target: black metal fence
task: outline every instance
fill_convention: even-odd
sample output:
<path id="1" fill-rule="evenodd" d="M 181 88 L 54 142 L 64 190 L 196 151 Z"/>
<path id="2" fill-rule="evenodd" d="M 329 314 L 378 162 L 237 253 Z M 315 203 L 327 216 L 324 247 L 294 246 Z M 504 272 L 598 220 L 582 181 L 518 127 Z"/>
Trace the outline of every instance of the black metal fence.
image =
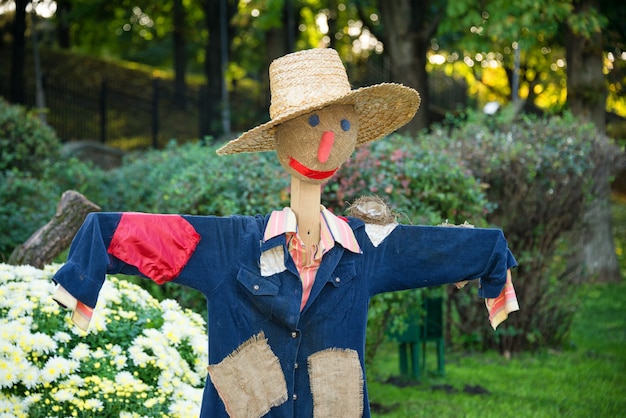
<path id="1" fill-rule="evenodd" d="M 186 95 L 180 99 L 176 97 L 171 83 L 157 78 L 132 86 L 116 84 L 106 79 L 99 80 L 90 87 L 83 84 L 73 83 L 71 79 L 46 77 L 43 82 L 47 123 L 56 130 L 62 141 L 83 140 L 94 140 L 105 144 L 118 145 L 122 140 L 131 145 L 159 147 L 171 139 L 184 140 L 206 136 L 206 128 L 202 123 L 200 116 L 205 105 L 201 88 L 187 87 Z M 35 106 L 35 88 L 33 80 L 27 79 L 25 84 L 26 106 Z M 6 80 L 0 82 L 0 95 L 8 96 L 10 86 Z"/>
<path id="2" fill-rule="evenodd" d="M 206 94 L 203 87 L 188 87 L 185 96 L 176 98 L 172 81 L 155 78 L 151 80 L 143 78 L 132 82 L 133 85 L 123 85 L 104 79 L 92 83 L 88 86 L 83 83 L 74 83 L 71 79 L 57 76 L 44 78 L 45 105 L 47 109 L 46 120 L 56 131 L 62 141 L 91 140 L 126 149 L 151 146 L 159 148 L 172 139 L 182 141 L 203 137 L 208 134 L 208 122 L 206 116 L 207 103 Z M 465 83 L 446 76 L 440 72 L 431 72 L 429 79 L 430 97 L 428 109 L 439 116 L 467 105 L 467 89 Z M 254 119 L 265 111 L 261 109 L 253 110 L 255 104 L 247 102 L 251 99 L 240 97 L 240 100 L 231 100 L 242 114 L 255 114 Z M 35 91 L 34 80 L 26 78 L 26 106 L 35 106 Z M 9 92 L 8 77 L 0 77 L 0 94 L 8 98 Z M 368 74 L 375 79 L 386 78 L 368 69 Z M 256 121 L 251 120 L 241 125 L 250 126 Z"/>

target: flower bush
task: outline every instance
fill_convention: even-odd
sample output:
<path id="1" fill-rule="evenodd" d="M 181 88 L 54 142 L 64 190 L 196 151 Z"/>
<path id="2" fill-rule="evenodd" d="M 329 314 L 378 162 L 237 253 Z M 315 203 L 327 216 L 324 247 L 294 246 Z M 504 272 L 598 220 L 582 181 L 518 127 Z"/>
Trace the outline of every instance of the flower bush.
<path id="1" fill-rule="evenodd" d="M 197 314 L 183 309 L 173 299 L 159 302 L 138 286 L 112 276 L 104 284 L 88 332 L 84 332 L 72 324 L 69 313 L 51 299 L 54 288 L 51 276 L 61 266 L 53 265 L 41 270 L 28 266 L 11 266 L 0 263 L 0 417 L 67 417 L 74 416 L 165 417 L 186 417 L 199 415 L 208 358 L 208 347 L 204 319 Z"/>

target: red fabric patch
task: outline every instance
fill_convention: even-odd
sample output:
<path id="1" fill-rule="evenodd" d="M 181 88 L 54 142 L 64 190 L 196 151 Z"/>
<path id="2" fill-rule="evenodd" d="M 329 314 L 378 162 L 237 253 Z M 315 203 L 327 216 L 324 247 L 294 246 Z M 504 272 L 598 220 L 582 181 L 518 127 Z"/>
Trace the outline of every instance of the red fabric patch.
<path id="1" fill-rule="evenodd" d="M 161 215 L 137 213 L 123 213 L 108 249 L 108 253 L 131 265 L 137 267 L 140 272 L 157 283 L 161 284 L 172 280 L 178 276 L 187 263 L 200 240 L 200 236 L 189 222 L 179 215 Z"/>

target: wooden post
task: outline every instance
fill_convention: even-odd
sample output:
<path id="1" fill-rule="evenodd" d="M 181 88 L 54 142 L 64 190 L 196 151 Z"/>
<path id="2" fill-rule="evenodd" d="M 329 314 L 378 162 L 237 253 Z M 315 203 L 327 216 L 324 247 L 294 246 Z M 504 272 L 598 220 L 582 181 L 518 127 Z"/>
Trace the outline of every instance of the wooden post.
<path id="1" fill-rule="evenodd" d="M 321 184 L 309 183 L 293 176 L 291 178 L 291 201 L 290 206 L 296 215 L 298 226 L 298 234 L 308 249 L 319 244 L 320 234 L 320 216 L 321 194 Z"/>
<path id="2" fill-rule="evenodd" d="M 52 262 L 54 258 L 68 247 L 76 233 L 84 221 L 89 212 L 101 211 L 99 207 L 77 192 L 71 190 L 63 193 L 54 216 L 49 222 L 38 230 L 23 244 L 15 248 L 8 260 L 8 264 L 15 265 L 22 265 L 26 264 L 41 268 Z"/>

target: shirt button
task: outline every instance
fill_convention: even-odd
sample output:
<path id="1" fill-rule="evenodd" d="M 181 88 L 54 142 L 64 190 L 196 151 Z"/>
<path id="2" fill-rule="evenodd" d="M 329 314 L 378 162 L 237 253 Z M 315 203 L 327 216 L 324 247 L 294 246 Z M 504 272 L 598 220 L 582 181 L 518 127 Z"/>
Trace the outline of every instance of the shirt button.
<path id="1" fill-rule="evenodd" d="M 298 334 L 296 333 L 298 332 L 294 331 L 291 333 L 291 336 L 292 338 L 296 338 Z"/>
<path id="2" fill-rule="evenodd" d="M 338 277 L 336 277 L 335 280 L 336 283 L 340 283 L 341 279 Z"/>
<path id="3" fill-rule="evenodd" d="M 297 394 L 293 394 L 292 398 L 295 402 L 296 401 L 298 397 L 297 398 Z"/>
<path id="4" fill-rule="evenodd" d="M 260 286 L 257 284 L 256 283 L 253 287 L 254 290 L 257 291 L 260 289 Z"/>

